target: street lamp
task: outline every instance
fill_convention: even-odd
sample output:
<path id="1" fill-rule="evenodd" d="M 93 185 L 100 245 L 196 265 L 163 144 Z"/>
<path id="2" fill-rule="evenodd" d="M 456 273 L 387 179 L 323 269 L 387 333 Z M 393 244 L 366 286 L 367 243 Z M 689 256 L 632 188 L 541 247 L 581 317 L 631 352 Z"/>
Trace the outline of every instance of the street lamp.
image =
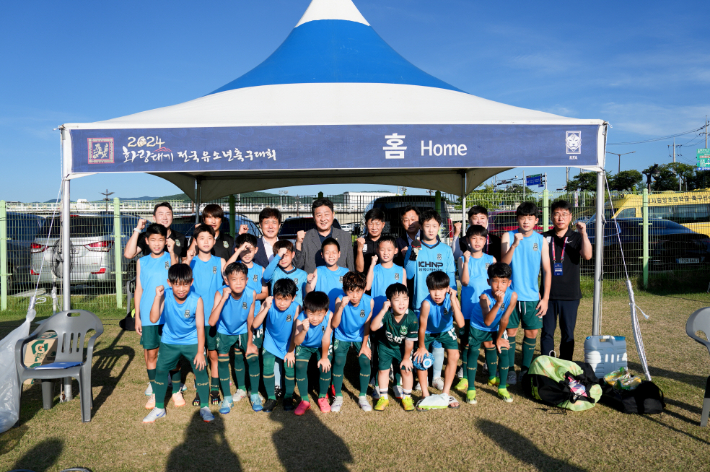
<path id="1" fill-rule="evenodd" d="M 288 194 L 288 191 L 284 190 L 283 190 L 278 191 L 278 192 L 280 196 L 280 205 L 283 210 L 283 196 Z"/>
<path id="2" fill-rule="evenodd" d="M 618 165 L 618 172 L 616 173 L 620 173 L 620 159 L 622 155 L 631 154 L 636 152 L 634 151 L 633 151 L 625 153 L 616 153 L 607 151 L 608 154 L 617 155 L 619 160 Z"/>
<path id="3" fill-rule="evenodd" d="M 109 210 L 108 206 L 109 202 L 109 198 L 108 197 L 113 194 L 115 193 L 113 192 L 109 192 L 107 188 L 106 192 L 102 193 L 100 193 L 106 197 L 102 200 L 106 201 L 106 210 L 107 214 Z"/>

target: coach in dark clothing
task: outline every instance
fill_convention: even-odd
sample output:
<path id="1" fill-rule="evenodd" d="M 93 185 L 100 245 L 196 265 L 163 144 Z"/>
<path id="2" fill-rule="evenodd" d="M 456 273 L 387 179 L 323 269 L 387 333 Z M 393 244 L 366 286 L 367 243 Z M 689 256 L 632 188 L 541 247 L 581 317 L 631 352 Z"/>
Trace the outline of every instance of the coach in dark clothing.
<path id="1" fill-rule="evenodd" d="M 581 293 L 580 282 L 580 265 L 581 259 L 589 260 L 592 256 L 592 246 L 586 232 L 586 225 L 580 221 L 576 225 L 578 232 L 572 231 L 569 227 L 572 216 L 572 209 L 567 201 L 556 201 L 551 207 L 553 230 L 542 233 L 549 247 L 550 266 L 552 271 L 552 280 L 548 310 L 543 319 L 543 325 L 541 339 L 541 353 L 548 356 L 554 349 L 554 335 L 558 317 L 561 331 L 561 343 L 559 349 L 559 358 L 571 361 L 574 353 L 574 332 Z"/>
<path id="2" fill-rule="evenodd" d="M 316 227 L 307 232 L 303 231 L 298 231 L 295 250 L 295 257 L 293 262 L 296 267 L 304 270 L 309 274 L 314 273 L 317 267 L 326 265 L 321 253 L 322 242 L 329 237 L 334 238 L 340 244 L 340 257 L 338 261 L 338 266 L 345 267 L 351 271 L 354 271 L 354 263 L 351 233 L 333 227 L 334 215 L 333 203 L 328 199 L 316 199 L 312 205 L 312 212 Z"/>

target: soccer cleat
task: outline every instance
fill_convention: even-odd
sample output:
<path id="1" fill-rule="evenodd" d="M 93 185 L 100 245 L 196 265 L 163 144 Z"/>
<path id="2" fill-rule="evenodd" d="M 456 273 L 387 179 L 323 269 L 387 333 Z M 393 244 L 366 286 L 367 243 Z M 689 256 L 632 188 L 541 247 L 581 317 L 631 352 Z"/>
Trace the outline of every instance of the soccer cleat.
<path id="1" fill-rule="evenodd" d="M 399 400 L 401 400 L 402 399 L 404 395 L 402 387 L 398 385 L 395 385 L 393 388 L 394 393 L 394 397 Z"/>
<path id="2" fill-rule="evenodd" d="M 195 398 L 193 400 L 192 405 L 195 406 L 199 406 L 201 402 L 200 401 L 199 394 L 196 394 Z"/>
<path id="3" fill-rule="evenodd" d="M 379 388 L 378 387 L 374 387 L 373 389 L 372 396 L 373 400 L 379 400 L 380 396 Z"/>
<path id="4" fill-rule="evenodd" d="M 161 418 L 166 416 L 166 410 L 163 408 L 153 408 L 149 414 L 143 419 L 143 423 L 153 423 L 157 420 L 155 419 Z"/>
<path id="5" fill-rule="evenodd" d="M 155 394 L 151 394 L 151 395 L 148 400 L 149 401 L 145 404 L 145 408 L 149 410 L 153 410 L 156 406 L 156 401 Z"/>
<path id="6" fill-rule="evenodd" d="M 500 385 L 500 379 L 497 377 L 492 377 L 494 378 L 490 378 L 487 383 L 490 386 L 496 386 Z"/>
<path id="7" fill-rule="evenodd" d="M 147 396 L 151 396 L 153 393 L 152 384 L 153 383 L 149 382 L 147 387 L 144 393 L 146 397 Z"/>
<path id="8" fill-rule="evenodd" d="M 454 388 L 458 391 L 462 392 L 466 392 L 468 389 L 469 384 L 467 378 L 462 378 L 457 384 Z"/>
<path id="9" fill-rule="evenodd" d="M 511 369 L 508 374 L 507 384 L 510 385 L 515 385 L 517 382 L 517 378 L 516 374 L 512 368 Z"/>
<path id="10" fill-rule="evenodd" d="M 360 396 L 358 401 L 358 405 L 360 406 L 363 411 L 368 412 L 372 411 L 372 407 L 365 396 Z"/>
<path id="11" fill-rule="evenodd" d="M 172 394 L 172 399 L 174 406 L 178 407 L 182 407 L 186 404 L 185 400 L 181 391 L 175 392 L 177 393 Z"/>
<path id="12" fill-rule="evenodd" d="M 416 406 L 417 410 L 421 411 L 426 410 L 441 409 L 445 409 L 449 407 L 449 395 L 440 394 L 438 395 L 431 395 L 424 397 L 418 402 Z"/>
<path id="13" fill-rule="evenodd" d="M 304 401 L 306 400 L 302 400 L 298 405 L 295 410 L 295 415 L 300 416 L 304 415 L 306 411 L 310 408 L 310 402 Z"/>
<path id="14" fill-rule="evenodd" d="M 294 401 L 292 397 L 288 397 L 290 398 L 284 398 L 283 403 L 283 407 L 285 411 L 293 411 L 295 407 L 294 406 Z"/>
<path id="15" fill-rule="evenodd" d="M 222 402 L 219 411 L 220 414 L 229 414 L 233 405 L 233 401 L 229 401 L 229 400 L 225 398 Z"/>
<path id="16" fill-rule="evenodd" d="M 254 412 L 259 412 L 263 410 L 262 402 L 261 398 L 259 394 L 251 394 L 250 399 L 252 404 L 252 408 Z"/>
<path id="17" fill-rule="evenodd" d="M 323 398 L 319 398 L 317 402 L 320 409 L 322 413 L 326 413 L 331 411 L 331 407 L 326 397 L 321 397 Z"/>
<path id="18" fill-rule="evenodd" d="M 507 388 L 499 388 L 498 391 L 498 397 L 502 399 L 506 402 L 508 403 L 512 403 L 514 401 L 513 400 L 510 394 L 507 390 Z"/>
<path id="19" fill-rule="evenodd" d="M 277 405 L 277 400 L 268 398 L 264 404 L 262 412 L 263 411 L 269 413 L 273 411 Z"/>
<path id="20" fill-rule="evenodd" d="M 203 421 L 206 422 L 211 422 L 215 419 L 213 415 L 209 408 L 210 407 L 202 407 L 200 410 L 200 415 Z"/>
<path id="21" fill-rule="evenodd" d="M 341 396 L 336 396 L 332 404 L 331 405 L 331 411 L 334 412 L 338 413 L 340 412 L 343 405 L 343 397 Z"/>
<path id="22" fill-rule="evenodd" d="M 467 393 L 467 403 L 474 405 L 477 404 L 476 395 L 476 390 L 469 390 Z"/>
<path id="23" fill-rule="evenodd" d="M 283 389 L 279 386 L 276 386 L 275 389 L 275 395 L 277 399 L 282 397 L 284 393 Z"/>
<path id="24" fill-rule="evenodd" d="M 235 403 L 247 397 L 247 393 L 245 390 L 239 389 L 238 389 L 233 397 L 233 402 L 235 402 Z"/>
<path id="25" fill-rule="evenodd" d="M 518 383 L 522 383 L 524 375 L 525 375 L 528 373 L 528 369 L 522 369 L 518 375 Z"/>
<path id="26" fill-rule="evenodd" d="M 210 403 L 213 405 L 219 405 L 221 401 L 221 399 L 219 391 L 211 391 L 210 394 Z"/>
<path id="27" fill-rule="evenodd" d="M 384 411 L 387 407 L 389 405 L 389 401 L 388 398 L 382 397 L 377 401 L 377 402 L 374 408 L 374 410 L 379 411 Z"/>
<path id="28" fill-rule="evenodd" d="M 440 377 L 433 379 L 432 386 L 436 389 L 442 391 L 444 388 L 444 380 Z"/>
<path id="29" fill-rule="evenodd" d="M 402 398 L 402 405 L 405 411 L 413 411 L 415 408 L 411 396 L 406 396 Z"/>

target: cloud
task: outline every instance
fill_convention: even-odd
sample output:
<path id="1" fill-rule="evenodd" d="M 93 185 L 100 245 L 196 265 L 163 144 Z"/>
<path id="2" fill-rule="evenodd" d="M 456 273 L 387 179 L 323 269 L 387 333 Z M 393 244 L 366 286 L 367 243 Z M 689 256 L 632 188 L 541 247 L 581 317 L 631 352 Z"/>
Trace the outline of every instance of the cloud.
<path id="1" fill-rule="evenodd" d="M 600 112 L 612 125 L 614 129 L 649 136 L 662 136 L 684 131 L 699 127 L 703 124 L 706 115 L 710 113 L 710 104 L 694 106 L 666 106 L 639 102 L 633 103 L 619 103 L 611 102 L 600 106 Z"/>

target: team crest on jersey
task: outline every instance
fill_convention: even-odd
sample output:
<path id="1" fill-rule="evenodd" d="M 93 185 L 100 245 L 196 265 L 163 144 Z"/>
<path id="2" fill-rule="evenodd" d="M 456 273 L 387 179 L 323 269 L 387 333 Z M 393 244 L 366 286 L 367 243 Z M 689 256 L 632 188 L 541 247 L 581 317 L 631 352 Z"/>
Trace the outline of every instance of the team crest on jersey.
<path id="1" fill-rule="evenodd" d="M 165 269 L 169 269 L 170 267 L 170 263 L 166 261 L 165 264 Z"/>
<path id="2" fill-rule="evenodd" d="M 179 240 L 175 240 L 175 246 L 180 247 L 181 245 L 180 241 Z"/>
<path id="3" fill-rule="evenodd" d="M 396 273 L 394 275 L 394 279 L 395 281 L 399 281 L 400 277 L 400 274 Z"/>
<path id="4" fill-rule="evenodd" d="M 247 308 L 247 304 L 248 303 L 244 302 L 242 304 L 242 309 L 246 309 Z"/>
<path id="5" fill-rule="evenodd" d="M 213 266 L 213 274 L 216 274 L 217 272 L 217 267 L 215 266 Z"/>
<path id="6" fill-rule="evenodd" d="M 254 282 L 257 282 L 258 280 L 258 274 L 254 274 L 253 279 Z"/>
<path id="7" fill-rule="evenodd" d="M 187 320 L 190 316 L 190 314 L 191 314 L 189 309 L 186 309 L 184 315 L 184 316 Z"/>
<path id="8" fill-rule="evenodd" d="M 442 260 L 442 256 L 441 254 L 437 254 L 437 260 L 441 261 Z"/>
<path id="9" fill-rule="evenodd" d="M 533 245 L 533 249 L 534 251 L 538 251 L 539 247 L 538 249 L 538 243 L 534 243 Z"/>
<path id="10" fill-rule="evenodd" d="M 401 335 L 405 335 L 407 332 L 407 327 L 405 326 L 401 326 L 400 331 L 400 333 Z"/>
<path id="11" fill-rule="evenodd" d="M 298 278 L 294 278 L 293 280 L 296 285 L 298 285 Z"/>
<path id="12" fill-rule="evenodd" d="M 287 322 L 291 322 L 292 318 L 293 317 L 289 314 L 288 316 L 287 314 L 286 321 Z"/>
<path id="13" fill-rule="evenodd" d="M 361 319 L 363 317 L 365 317 L 365 310 L 363 309 L 361 309 L 360 314 Z"/>
<path id="14" fill-rule="evenodd" d="M 339 278 L 339 282 L 342 283 L 343 281 L 343 276 L 340 276 Z"/>
<path id="15" fill-rule="evenodd" d="M 486 263 L 485 265 L 486 271 L 490 266 L 491 264 L 490 263 Z"/>
<path id="16" fill-rule="evenodd" d="M 324 334 L 326 329 L 325 326 L 322 326 L 322 333 Z"/>
<path id="17" fill-rule="evenodd" d="M 229 245 L 227 241 L 223 241 L 223 246 L 224 248 L 228 248 L 229 246 Z"/>

